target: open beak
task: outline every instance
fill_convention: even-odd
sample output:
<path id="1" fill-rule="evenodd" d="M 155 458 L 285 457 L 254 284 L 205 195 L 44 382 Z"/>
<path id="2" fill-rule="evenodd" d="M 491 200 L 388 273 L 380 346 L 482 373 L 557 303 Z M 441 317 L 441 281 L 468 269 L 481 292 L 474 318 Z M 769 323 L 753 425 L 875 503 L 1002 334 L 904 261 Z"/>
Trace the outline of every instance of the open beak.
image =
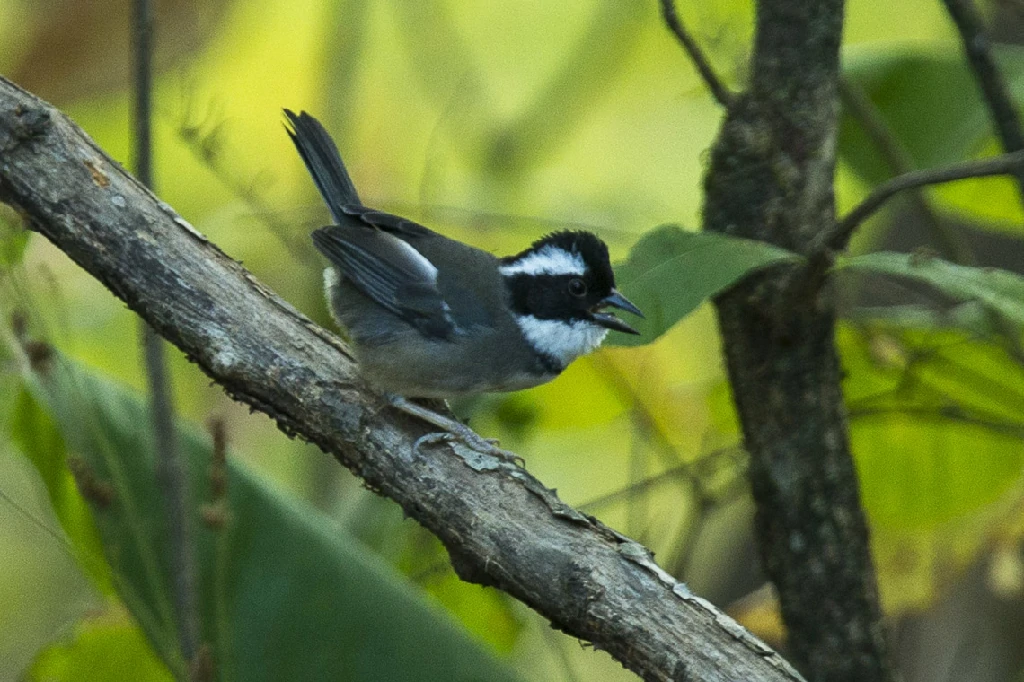
<path id="1" fill-rule="evenodd" d="M 603 308 L 612 307 L 632 313 L 642 318 L 644 317 L 641 310 L 615 289 L 613 289 L 610 294 L 599 302 L 590 313 L 594 323 L 609 329 L 639 336 L 640 332 L 611 314 L 600 312 Z"/>

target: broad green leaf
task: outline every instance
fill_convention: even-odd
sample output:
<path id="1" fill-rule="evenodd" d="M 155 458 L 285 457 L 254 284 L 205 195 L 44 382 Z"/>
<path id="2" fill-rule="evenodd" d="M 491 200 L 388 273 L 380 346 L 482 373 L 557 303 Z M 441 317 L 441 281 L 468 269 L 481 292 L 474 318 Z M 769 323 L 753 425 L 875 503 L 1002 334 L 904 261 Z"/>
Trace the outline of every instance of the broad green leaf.
<path id="1" fill-rule="evenodd" d="M 237 462 L 229 463 L 227 503 L 210 504 L 210 447 L 205 437 L 181 427 L 178 440 L 189 467 L 191 521 L 195 537 L 201 641 L 208 647 L 220 679 L 232 680 L 514 680 L 514 675 L 409 583 L 329 521 L 282 496 Z M 89 374 L 57 356 L 49 367 L 35 377 L 35 390 L 50 408 L 71 451 L 81 458 L 80 472 L 120 594 L 154 648 L 176 676 L 184 672 L 173 605 L 169 536 L 149 433 L 146 405 L 134 393 Z"/>
<path id="2" fill-rule="evenodd" d="M 982 337 L 991 337 L 1004 331 L 997 328 L 992 315 L 986 311 L 985 307 L 975 301 L 966 301 L 950 307 L 943 307 L 915 304 L 869 307 L 857 307 L 844 314 L 845 319 L 866 324 L 877 322 L 899 329 L 959 329 L 973 332 Z"/>
<path id="3" fill-rule="evenodd" d="M 1024 212 L 1021 205 L 1021 191 L 1017 179 L 1012 176 L 995 176 L 984 178 L 977 178 L 942 184 L 932 187 L 928 191 L 936 206 L 962 214 L 972 220 L 971 226 L 1000 231 L 1018 239 L 1024 232 Z M 1002 147 L 994 137 L 989 136 L 982 140 L 983 146 L 976 157 L 981 158 L 1002 154 Z M 1017 99 L 1024 105 L 1024 98 Z"/>
<path id="4" fill-rule="evenodd" d="M 82 571 L 49 501 L 45 486 L 28 460 L 0 437 L 0 575 L 0 680 L 21 680 L 38 653 L 66 630 L 68 625 L 97 607 L 101 600 Z"/>
<path id="5" fill-rule="evenodd" d="M 614 345 L 633 346 L 653 342 L 681 319 L 693 311 L 704 301 L 732 285 L 754 270 L 779 262 L 800 260 L 800 256 L 769 244 L 705 232 L 688 232 L 675 225 L 663 225 L 650 231 L 634 245 L 626 261 L 615 268 L 619 289 L 644 312 L 645 319 L 637 319 L 627 313 L 622 316 L 640 332 L 640 336 L 612 333 L 607 342 Z"/>
<path id="6" fill-rule="evenodd" d="M 972 333 L 949 329 L 909 328 L 910 315 L 893 320 L 875 316 L 858 324 L 841 323 L 836 334 L 844 372 L 843 388 L 851 416 L 849 421 L 851 444 L 859 476 L 862 500 L 872 525 L 872 541 L 879 571 L 879 584 L 887 607 L 895 613 L 928 607 L 948 583 L 948 577 L 973 562 L 991 536 L 979 528 L 994 529 L 1016 517 L 1024 484 L 1024 441 L 1001 424 L 1024 424 L 1024 368 L 995 343 L 981 341 Z M 737 419 L 728 386 L 722 383 L 708 397 L 719 431 L 729 433 Z M 995 425 L 985 429 L 986 420 Z"/>
<path id="7" fill-rule="evenodd" d="M 1010 324 L 1015 331 L 1014 342 L 1020 342 L 1020 331 L 1024 326 L 1024 278 L 1011 272 L 995 268 L 981 268 L 956 265 L 935 257 L 891 252 L 878 252 L 844 259 L 837 264 L 838 269 L 867 270 L 887 275 L 914 279 L 926 283 L 959 300 L 976 302 L 992 315 L 995 323 L 1004 322 Z"/>
<path id="8" fill-rule="evenodd" d="M 944 416 L 942 408 L 932 405 L 930 418 L 912 410 L 902 413 L 899 407 L 873 415 L 855 413 L 853 440 L 863 487 L 863 502 L 874 522 L 889 529 L 898 528 L 908 531 L 929 530 L 969 513 L 978 511 L 996 501 L 1021 479 L 1024 454 L 1020 436 Z"/>
<path id="9" fill-rule="evenodd" d="M 69 490 L 77 493 L 66 465 L 66 454 L 62 437 L 50 415 L 41 407 L 28 390 L 23 387 L 17 391 L 11 416 L 10 431 L 11 439 L 27 457 L 39 474 L 47 489 L 51 502 L 56 510 L 61 507 Z"/>
<path id="10" fill-rule="evenodd" d="M 970 214 L 979 220 L 980 226 L 1005 230 L 1019 236 L 1024 228 L 1024 214 L 1021 203 L 1021 189 L 1016 178 L 1002 176 L 1000 177 L 984 178 L 940 185 L 934 189 L 933 196 L 939 200 L 941 205 Z M 1024 105 L 1024 49 L 1015 45 L 1002 44 L 993 46 L 993 55 L 1018 110 Z M 990 122 L 990 115 L 987 106 L 982 110 L 986 124 L 982 134 L 973 144 L 977 156 L 995 155 L 1004 152 Z"/>
<path id="11" fill-rule="evenodd" d="M 128 617 L 114 618 L 88 619 L 77 625 L 72 641 L 55 644 L 40 653 L 27 678 L 38 682 L 78 682 L 85 679 L 91 682 L 170 682 L 174 679 L 164 664 L 155 654 L 140 629 Z"/>
<path id="12" fill-rule="evenodd" d="M 68 464 L 64 441 L 58 426 L 48 412 L 25 387 L 18 387 L 9 425 L 10 439 L 35 468 L 44 484 L 54 512 L 69 539 L 82 566 L 98 588 L 108 594 L 112 589 L 110 569 L 104 560 L 100 538 L 91 511 L 77 488 Z"/>

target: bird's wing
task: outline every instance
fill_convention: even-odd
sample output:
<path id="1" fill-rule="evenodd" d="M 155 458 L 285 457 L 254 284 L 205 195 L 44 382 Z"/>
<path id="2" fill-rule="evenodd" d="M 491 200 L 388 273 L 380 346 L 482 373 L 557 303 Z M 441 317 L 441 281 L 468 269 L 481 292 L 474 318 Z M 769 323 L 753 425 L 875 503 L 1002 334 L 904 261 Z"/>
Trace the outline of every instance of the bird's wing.
<path id="1" fill-rule="evenodd" d="M 437 286 L 437 269 L 408 243 L 384 230 L 352 226 L 327 226 L 314 231 L 312 237 L 315 245 L 354 285 L 358 290 L 384 308 L 414 326 L 425 336 L 432 338 L 449 338 L 455 330 L 449 307 Z"/>

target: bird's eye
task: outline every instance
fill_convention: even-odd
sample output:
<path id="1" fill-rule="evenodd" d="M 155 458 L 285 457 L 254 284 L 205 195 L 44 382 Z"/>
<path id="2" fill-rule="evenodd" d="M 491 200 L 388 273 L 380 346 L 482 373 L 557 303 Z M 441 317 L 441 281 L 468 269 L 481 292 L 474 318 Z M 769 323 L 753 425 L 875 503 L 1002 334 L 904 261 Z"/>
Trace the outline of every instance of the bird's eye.
<path id="1" fill-rule="evenodd" d="M 574 278 L 568 282 L 568 290 L 571 295 L 578 297 L 586 296 L 587 290 L 587 285 L 582 279 Z"/>

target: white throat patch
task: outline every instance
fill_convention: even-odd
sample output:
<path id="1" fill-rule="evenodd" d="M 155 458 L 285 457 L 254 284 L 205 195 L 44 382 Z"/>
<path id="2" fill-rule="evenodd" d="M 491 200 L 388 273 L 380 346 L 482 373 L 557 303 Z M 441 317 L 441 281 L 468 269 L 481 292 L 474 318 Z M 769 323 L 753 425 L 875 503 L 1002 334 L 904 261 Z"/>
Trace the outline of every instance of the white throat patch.
<path id="1" fill-rule="evenodd" d="M 536 318 L 532 315 L 516 316 L 517 322 L 523 334 L 535 350 L 554 358 L 564 367 L 579 357 L 598 348 L 609 330 L 584 320 L 567 321 Z"/>
<path id="2" fill-rule="evenodd" d="M 508 265 L 500 266 L 501 275 L 509 276 L 521 274 L 530 275 L 584 275 L 586 271 L 586 266 L 581 255 L 552 245 L 548 245 L 536 251 L 532 252 Z"/>

